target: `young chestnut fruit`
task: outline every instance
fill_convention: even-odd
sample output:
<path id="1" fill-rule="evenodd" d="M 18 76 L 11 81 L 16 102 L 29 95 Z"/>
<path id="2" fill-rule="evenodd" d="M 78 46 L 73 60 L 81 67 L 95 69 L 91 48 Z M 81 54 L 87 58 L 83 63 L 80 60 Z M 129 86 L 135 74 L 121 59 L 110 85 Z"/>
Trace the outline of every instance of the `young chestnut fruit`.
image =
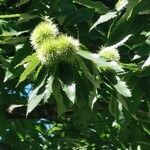
<path id="1" fill-rule="evenodd" d="M 31 42 L 32 45 L 34 49 L 38 49 L 45 40 L 49 39 L 53 38 L 52 39 L 56 37 L 57 36 L 59 32 L 57 26 L 51 21 L 53 20 L 46 20 L 46 21 L 39 23 L 35 28 L 31 34 L 30 38 Z"/>
<path id="2" fill-rule="evenodd" d="M 44 41 L 41 45 L 36 51 L 38 57 L 42 64 L 53 64 L 59 62 L 64 62 L 73 63 L 75 58 L 74 56 L 78 50 L 79 48 L 79 41 L 75 39 L 72 37 L 65 35 L 61 35 L 57 38 L 53 39 L 49 40 L 49 39 L 44 40 Z"/>
<path id="3" fill-rule="evenodd" d="M 100 57 L 101 57 L 107 60 L 108 61 L 119 61 L 120 60 L 120 56 L 118 50 L 114 48 L 108 47 L 103 47 L 99 52 Z"/>

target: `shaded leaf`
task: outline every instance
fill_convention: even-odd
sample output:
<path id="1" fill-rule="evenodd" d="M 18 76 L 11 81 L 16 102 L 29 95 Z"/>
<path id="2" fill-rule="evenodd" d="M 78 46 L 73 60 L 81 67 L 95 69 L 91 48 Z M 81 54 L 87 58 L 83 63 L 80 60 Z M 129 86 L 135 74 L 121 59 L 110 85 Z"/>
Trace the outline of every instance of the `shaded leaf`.
<path id="1" fill-rule="evenodd" d="M 53 84 L 53 94 L 57 102 L 58 114 L 58 116 L 60 116 L 66 112 L 67 110 L 67 108 L 65 104 L 61 89 L 60 83 L 58 79 L 54 79 Z"/>
<path id="2" fill-rule="evenodd" d="M 16 7 L 18 7 L 25 4 L 31 0 L 21 0 L 17 3 Z"/>
<path id="3" fill-rule="evenodd" d="M 94 2 L 90 0 L 73 0 L 73 2 L 77 3 L 86 7 L 89 8 L 93 9 L 97 12 L 102 14 L 107 12 L 107 8 L 103 3 L 98 1 Z"/>
<path id="4" fill-rule="evenodd" d="M 97 82 L 89 71 L 89 70 L 86 66 L 84 62 L 82 61 L 83 60 L 78 57 L 78 62 L 80 66 L 82 69 L 82 70 L 89 81 L 93 84 L 95 88 L 98 88 L 99 87 L 99 83 Z"/>

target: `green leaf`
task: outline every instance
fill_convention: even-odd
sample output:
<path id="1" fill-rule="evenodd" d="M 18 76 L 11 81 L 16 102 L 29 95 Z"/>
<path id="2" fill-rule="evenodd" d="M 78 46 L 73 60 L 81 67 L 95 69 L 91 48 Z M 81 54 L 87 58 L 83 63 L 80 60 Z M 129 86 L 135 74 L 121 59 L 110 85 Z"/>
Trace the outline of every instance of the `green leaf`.
<path id="1" fill-rule="evenodd" d="M 19 81 L 19 83 L 18 84 L 25 80 L 30 73 L 36 69 L 36 68 L 40 63 L 39 59 L 36 57 L 34 57 L 27 65 L 27 66 L 24 71 L 21 75 Z"/>
<path id="2" fill-rule="evenodd" d="M 118 100 L 127 111 L 129 111 L 128 105 L 127 104 L 123 96 L 122 98 L 122 95 L 118 94 Z M 129 96 L 128 95 L 128 97 L 129 97 Z"/>
<path id="3" fill-rule="evenodd" d="M 115 11 L 111 11 L 113 12 L 109 12 L 104 15 L 101 15 L 100 17 L 94 24 L 90 29 L 89 31 L 90 31 L 96 27 L 96 26 L 100 24 L 108 21 L 113 18 L 117 17 L 117 12 Z"/>
<path id="4" fill-rule="evenodd" d="M 31 0 L 21 0 L 17 3 L 16 7 L 18 7 L 25 4 Z"/>
<path id="5" fill-rule="evenodd" d="M 145 62 L 144 63 L 142 67 L 142 69 L 146 67 L 150 66 L 150 54 L 149 56 Z"/>
<path id="6" fill-rule="evenodd" d="M 5 73 L 5 75 L 4 82 L 5 82 L 11 79 L 15 78 L 15 76 L 11 73 L 13 72 L 11 72 L 7 69 Z"/>
<path id="7" fill-rule="evenodd" d="M 61 81 L 61 85 L 63 90 L 66 94 L 70 101 L 74 104 L 75 103 L 76 95 L 76 84 L 74 83 L 72 83 L 68 85 L 64 83 Z"/>
<path id="8" fill-rule="evenodd" d="M 128 0 L 118 0 L 118 1 L 115 7 L 117 11 L 120 11 L 126 7 L 128 3 Z"/>
<path id="9" fill-rule="evenodd" d="M 31 15 L 26 13 L 22 13 L 24 14 L 21 14 L 20 19 L 19 17 L 18 23 L 22 23 L 27 22 L 34 19 L 40 17 L 37 15 Z"/>
<path id="10" fill-rule="evenodd" d="M 142 0 L 128 0 L 128 4 L 127 9 L 125 15 L 128 20 L 132 15 L 132 14 L 134 7 Z"/>
<path id="11" fill-rule="evenodd" d="M 32 53 L 34 54 L 27 56 L 22 62 L 21 60 L 21 64 L 20 62 L 17 66 L 14 67 L 17 68 L 19 66 L 23 65 L 31 61 L 37 57 L 36 53 Z"/>
<path id="12" fill-rule="evenodd" d="M 0 19 L 9 19 L 16 18 L 20 18 L 21 14 L 8 14 L 6 15 L 0 15 Z"/>
<path id="13" fill-rule="evenodd" d="M 112 115 L 117 119 L 120 118 L 117 116 L 119 116 L 118 103 L 119 102 L 113 99 L 112 98 L 109 102 L 109 110 Z"/>
<path id="14" fill-rule="evenodd" d="M 39 95 L 38 96 L 38 92 L 43 85 L 44 85 L 46 77 L 45 79 L 44 77 L 44 79 L 38 87 L 32 91 L 31 95 L 29 97 L 27 108 L 26 116 L 28 116 L 29 113 L 40 103 L 43 98 L 45 93 L 43 93 Z"/>
<path id="15" fill-rule="evenodd" d="M 89 97 L 89 105 L 91 109 L 92 110 L 93 110 L 95 102 L 97 101 L 97 93 L 98 95 L 97 90 L 96 88 L 92 88 L 94 89 L 90 92 Z"/>
<path id="16" fill-rule="evenodd" d="M 94 2 L 90 0 L 73 0 L 73 2 L 77 3 L 91 9 L 93 9 L 97 12 L 102 14 L 107 12 L 108 9 L 107 8 L 102 2 L 97 2 L 99 1 Z"/>
<path id="17" fill-rule="evenodd" d="M 126 97 L 131 97 L 132 95 L 131 96 L 131 91 L 129 89 L 126 84 L 126 82 L 122 81 L 121 80 L 118 76 L 117 79 L 118 81 L 116 85 L 114 85 L 114 86 L 118 92 L 122 95 Z"/>
<path id="18" fill-rule="evenodd" d="M 44 102 L 47 102 L 50 97 L 52 93 L 52 86 L 54 78 L 55 77 L 51 76 L 47 79 L 47 82 L 45 87 L 45 91 L 44 94 L 45 92 L 44 98 Z"/>
<path id="19" fill-rule="evenodd" d="M 112 69 L 116 71 L 117 72 L 123 72 L 123 70 L 119 64 L 117 62 L 113 61 L 108 62 L 104 59 L 99 56 L 99 54 L 93 53 L 86 51 L 81 50 L 77 52 L 79 53 L 78 54 L 84 58 L 85 58 L 92 61 L 99 67 L 107 67 Z"/>
<path id="20" fill-rule="evenodd" d="M 67 108 L 65 104 L 61 89 L 61 87 L 60 83 L 58 79 L 54 79 L 53 84 L 53 94 L 57 102 L 58 116 L 60 116 L 66 112 L 67 110 Z"/>
<path id="21" fill-rule="evenodd" d="M 129 40 L 129 39 L 132 35 L 133 34 L 128 34 L 130 35 L 127 35 L 124 39 L 117 43 L 113 45 L 108 47 L 108 48 L 112 49 L 110 48 L 114 49 L 112 48 L 117 48 L 123 45 L 124 45 L 125 42 Z"/>
<path id="22" fill-rule="evenodd" d="M 78 58 L 78 62 L 80 66 L 82 69 L 82 70 L 89 81 L 93 84 L 95 88 L 98 88 L 99 86 L 99 82 L 94 79 L 94 78 L 87 67 L 86 66 L 84 62 L 83 62 L 81 58 L 78 57 L 77 60 Z"/>
<path id="23" fill-rule="evenodd" d="M 8 68 L 9 67 L 9 63 L 1 54 L 0 57 L 0 62 L 4 68 Z"/>

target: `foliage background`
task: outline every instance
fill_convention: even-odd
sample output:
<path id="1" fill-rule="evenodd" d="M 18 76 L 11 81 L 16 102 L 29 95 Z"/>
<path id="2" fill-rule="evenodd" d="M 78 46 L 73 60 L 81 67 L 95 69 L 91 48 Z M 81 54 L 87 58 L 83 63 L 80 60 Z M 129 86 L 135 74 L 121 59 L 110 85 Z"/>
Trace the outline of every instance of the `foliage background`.
<path id="1" fill-rule="evenodd" d="M 140 149 L 145 150 L 150 148 L 149 140 L 150 130 L 149 132 L 150 103 L 149 105 L 150 94 L 149 90 L 150 84 L 150 57 L 150 4 L 150 0 L 119 0 L 102 0 L 100 1 L 84 0 L 6 0 L 0 0 L 0 115 L 0 149 L 80 149 Z M 77 68 L 77 72 L 82 72 L 77 81 L 77 93 L 80 98 L 72 107 L 65 107 L 65 111 L 72 110 L 75 112 L 69 116 L 60 116 L 57 121 L 52 121 L 48 119 L 8 119 L 6 118 L 4 109 L 11 104 L 27 104 L 28 96 L 30 91 L 38 86 L 42 78 L 35 79 L 35 72 L 31 73 L 23 82 L 16 87 L 20 76 L 24 70 L 23 66 L 15 68 L 23 59 L 34 52 L 30 44 L 29 38 L 32 31 L 37 24 L 42 21 L 46 15 L 50 18 L 54 18 L 55 23 L 57 23 L 60 31 L 76 38 L 85 46 L 87 51 L 97 53 L 99 47 L 112 45 L 120 41 L 129 34 L 133 36 L 122 46 L 118 48 L 121 57 L 120 64 L 125 72 L 118 76 L 125 81 L 132 93 L 132 97 L 127 98 L 122 96 L 118 96 L 115 89 L 109 87 L 116 84 L 115 77 L 116 73 L 112 70 L 100 72 L 101 81 L 97 96 L 97 100 L 92 111 L 89 102 L 89 94 L 92 90 L 93 86 L 88 80 L 88 78 L 81 68 Z M 108 18 L 107 17 L 89 32 L 90 29 L 100 16 L 109 12 L 116 12 L 116 16 Z M 92 69 L 93 65 L 92 61 L 82 58 L 83 61 L 88 68 L 93 77 L 95 76 Z M 49 100 L 50 105 L 56 105 L 56 99 Z M 71 72 L 65 69 L 61 69 L 68 77 Z M 62 105 L 57 100 L 57 108 L 62 110 Z M 122 9 L 117 11 L 117 2 L 120 7 L 124 6 Z M 45 67 L 41 73 L 44 77 Z M 32 84 L 31 89 L 27 89 L 31 86 L 28 84 Z"/>

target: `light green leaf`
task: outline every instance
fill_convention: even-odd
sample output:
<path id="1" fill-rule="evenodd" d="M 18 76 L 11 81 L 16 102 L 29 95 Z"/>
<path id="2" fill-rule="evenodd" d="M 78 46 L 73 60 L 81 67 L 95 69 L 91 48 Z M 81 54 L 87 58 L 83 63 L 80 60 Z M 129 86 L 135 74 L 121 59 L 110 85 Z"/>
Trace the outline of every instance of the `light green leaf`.
<path id="1" fill-rule="evenodd" d="M 16 18 L 20 18 L 21 14 L 8 14 L 6 15 L 0 15 L 0 19 L 9 19 Z"/>
<path id="2" fill-rule="evenodd" d="M 75 103 L 76 93 L 76 84 L 74 83 L 68 84 L 70 85 L 64 84 L 61 80 L 61 85 L 63 90 L 66 94 L 70 101 L 74 104 Z"/>
<path id="3" fill-rule="evenodd" d="M 93 53 L 86 51 L 81 50 L 77 52 L 79 53 L 78 54 L 84 58 L 85 58 L 92 61 L 99 67 L 107 67 L 112 69 L 116 71 L 117 72 L 123 72 L 123 70 L 119 64 L 117 62 L 113 61 L 108 62 L 104 59 L 99 56 L 99 54 Z"/>
<path id="4" fill-rule="evenodd" d="M 37 58 L 37 57 L 36 53 L 32 53 L 34 54 L 28 56 L 20 63 L 14 68 L 18 68 L 16 67 L 23 65 L 31 61 L 36 58 Z"/>
<path id="5" fill-rule="evenodd" d="M 115 11 L 111 12 L 109 12 L 104 15 L 101 15 L 100 17 L 94 24 L 90 29 L 89 31 L 90 31 L 96 27 L 96 26 L 100 24 L 108 21 L 113 18 L 117 17 L 117 12 Z"/>
<path id="6" fill-rule="evenodd" d="M 149 56 L 145 62 L 144 63 L 142 67 L 142 69 L 146 67 L 150 66 L 150 54 Z"/>
<path id="7" fill-rule="evenodd" d="M 131 92 L 126 84 L 126 82 L 122 81 L 121 80 L 119 77 L 117 77 L 118 83 L 115 85 L 114 86 L 118 92 L 122 95 L 126 97 L 131 97 L 131 95 L 132 97 Z"/>
<path id="8" fill-rule="evenodd" d="M 22 73 L 20 77 L 19 82 L 18 84 L 25 80 L 30 73 L 36 69 L 36 68 L 40 63 L 39 59 L 36 57 L 34 57 L 28 64 L 23 73 Z"/>
<path id="9" fill-rule="evenodd" d="M 107 8 L 103 3 L 98 1 L 94 2 L 90 0 L 73 0 L 73 2 L 77 3 L 84 6 L 88 8 L 94 9 L 97 13 L 102 13 L 100 14 L 106 13 L 108 9 Z"/>
<path id="10" fill-rule="evenodd" d="M 51 76 L 47 79 L 47 82 L 45 88 L 44 102 L 48 102 L 47 101 L 50 97 L 52 93 L 52 86 L 54 78 L 55 77 Z"/>
<path id="11" fill-rule="evenodd" d="M 120 11 L 125 8 L 128 3 L 128 0 L 118 0 L 118 1 L 115 7 L 117 11 Z"/>
<path id="12" fill-rule="evenodd" d="M 38 105 L 43 98 L 44 97 L 44 93 L 43 93 L 39 95 L 38 96 L 38 92 L 43 85 L 44 85 L 45 79 L 44 77 L 44 79 L 38 87 L 32 91 L 31 95 L 29 97 L 27 108 L 26 116 Z"/>

